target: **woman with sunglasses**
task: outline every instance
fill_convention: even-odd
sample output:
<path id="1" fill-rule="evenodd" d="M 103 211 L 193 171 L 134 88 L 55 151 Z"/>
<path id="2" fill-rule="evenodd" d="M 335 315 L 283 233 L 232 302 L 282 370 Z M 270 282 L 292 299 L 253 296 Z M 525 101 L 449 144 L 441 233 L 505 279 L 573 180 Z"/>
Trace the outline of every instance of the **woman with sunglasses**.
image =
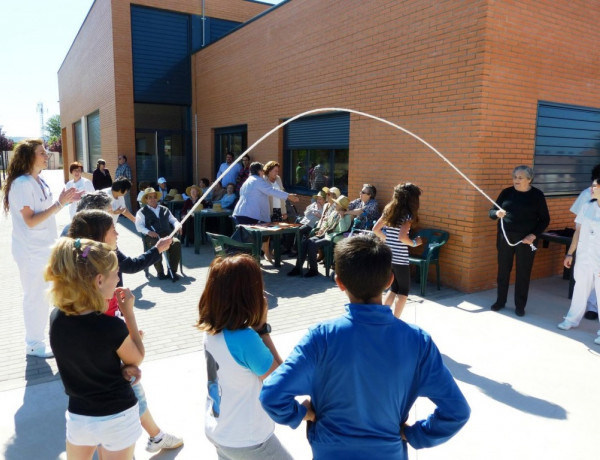
<path id="1" fill-rule="evenodd" d="M 370 184 L 364 184 L 361 190 L 359 198 L 352 201 L 349 206 L 346 214 L 353 216 L 359 220 L 357 222 L 355 218 L 354 228 L 363 229 L 371 229 L 373 225 L 379 218 L 380 214 L 377 200 L 375 199 L 376 193 L 376 187 Z"/>

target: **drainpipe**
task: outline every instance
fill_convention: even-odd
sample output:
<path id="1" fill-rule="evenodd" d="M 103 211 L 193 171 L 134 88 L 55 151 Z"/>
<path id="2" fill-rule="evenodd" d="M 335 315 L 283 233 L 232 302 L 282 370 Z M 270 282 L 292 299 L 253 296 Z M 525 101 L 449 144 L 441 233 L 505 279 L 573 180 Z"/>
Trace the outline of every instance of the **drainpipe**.
<path id="1" fill-rule="evenodd" d="M 202 0 L 202 18 L 201 16 L 202 24 L 202 47 L 206 46 L 205 45 L 205 25 L 206 21 L 205 12 L 205 0 Z"/>

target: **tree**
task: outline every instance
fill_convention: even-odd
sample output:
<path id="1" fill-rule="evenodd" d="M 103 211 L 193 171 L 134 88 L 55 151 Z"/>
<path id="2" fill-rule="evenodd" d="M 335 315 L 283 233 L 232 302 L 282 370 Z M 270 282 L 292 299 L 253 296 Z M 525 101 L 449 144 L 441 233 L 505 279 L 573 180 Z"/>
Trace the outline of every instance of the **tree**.
<path id="1" fill-rule="evenodd" d="M 61 137 L 57 137 L 59 138 L 53 141 L 48 144 L 48 150 L 53 152 L 57 152 L 62 154 L 62 142 Z"/>
<path id="2" fill-rule="evenodd" d="M 5 151 L 11 151 L 13 150 L 14 142 L 12 139 L 7 138 L 2 130 L 0 130 L 0 152 Z"/>
<path id="3" fill-rule="evenodd" d="M 57 114 L 50 117 L 47 122 L 45 128 L 49 139 L 51 143 L 57 139 L 61 137 L 61 126 L 60 115 Z"/>

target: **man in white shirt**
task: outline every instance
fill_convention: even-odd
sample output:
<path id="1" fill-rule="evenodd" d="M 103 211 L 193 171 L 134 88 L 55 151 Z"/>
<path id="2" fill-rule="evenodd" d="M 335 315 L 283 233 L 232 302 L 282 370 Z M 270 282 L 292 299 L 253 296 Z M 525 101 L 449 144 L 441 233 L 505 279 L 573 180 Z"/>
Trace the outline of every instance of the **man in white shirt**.
<path id="1" fill-rule="evenodd" d="M 149 186 L 144 192 L 141 201 L 144 206 L 137 212 L 135 219 L 136 229 L 143 235 L 144 247 L 149 248 L 155 245 L 160 238 L 167 236 L 172 232 L 173 228 L 179 228 L 179 234 L 181 230 L 179 222 L 166 207 L 158 204 L 158 192 Z M 173 238 L 173 242 L 167 253 L 170 267 L 173 274 L 173 281 L 178 280 L 177 269 L 181 259 L 181 244 L 179 238 Z M 162 280 L 168 277 L 165 273 L 161 259 L 154 266 L 157 272 L 158 278 Z"/>

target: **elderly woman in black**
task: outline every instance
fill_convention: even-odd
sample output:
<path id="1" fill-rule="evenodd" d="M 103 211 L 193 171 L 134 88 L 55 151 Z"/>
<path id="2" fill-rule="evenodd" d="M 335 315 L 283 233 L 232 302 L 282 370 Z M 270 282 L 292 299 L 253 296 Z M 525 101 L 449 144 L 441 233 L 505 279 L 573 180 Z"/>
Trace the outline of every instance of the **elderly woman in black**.
<path id="1" fill-rule="evenodd" d="M 97 160 L 97 167 L 94 171 L 92 177 L 92 182 L 95 190 L 101 190 L 112 186 L 112 179 L 110 173 L 106 167 L 106 162 L 102 159 Z"/>
<path id="2" fill-rule="evenodd" d="M 522 165 L 513 169 L 513 186 L 502 190 L 496 201 L 503 211 L 494 207 L 488 212 L 491 219 L 503 219 L 504 227 L 509 244 L 503 234 L 500 220 L 498 224 L 497 245 L 498 255 L 497 300 L 490 308 L 494 311 L 498 311 L 504 308 L 507 300 L 508 289 L 514 256 L 516 258 L 515 307 L 517 316 L 524 316 L 527 301 L 530 278 L 535 252 L 531 246 L 540 235 L 547 227 L 550 221 L 549 213 L 543 191 L 531 186 L 534 175 L 533 171 L 530 167 Z"/>

